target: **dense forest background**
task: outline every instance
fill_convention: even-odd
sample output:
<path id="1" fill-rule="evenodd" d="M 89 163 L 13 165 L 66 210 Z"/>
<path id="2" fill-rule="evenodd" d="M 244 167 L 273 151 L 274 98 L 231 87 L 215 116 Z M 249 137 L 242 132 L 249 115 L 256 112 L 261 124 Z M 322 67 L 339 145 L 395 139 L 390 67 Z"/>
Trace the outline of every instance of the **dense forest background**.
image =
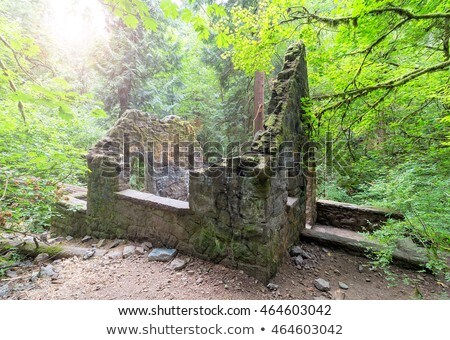
<path id="1" fill-rule="evenodd" d="M 383 1 L 355 0 L 338 1 L 280 0 L 179 1 L 161 0 L 3 0 L 0 4 L 0 223 L 1 231 L 41 232 L 48 228 L 53 204 L 60 196 L 60 183 L 84 184 L 87 170 L 83 156 L 89 148 L 127 108 L 136 108 L 162 117 L 173 114 L 183 117 L 196 126 L 199 141 L 242 142 L 251 139 L 253 115 L 253 81 L 256 72 L 265 72 L 267 101 L 274 76 L 281 68 L 285 50 L 292 42 L 303 40 L 307 46 L 311 101 L 306 103 L 312 124 L 312 135 L 317 144 L 317 168 L 320 197 L 348 202 L 393 208 L 404 213 L 407 220 L 389 223 L 375 234 L 386 246 L 376 259 L 380 265 L 387 264 L 398 239 L 407 236 L 428 249 L 430 257 L 428 267 L 436 272 L 449 270 L 440 255 L 450 249 L 450 1 L 424 0 Z"/>

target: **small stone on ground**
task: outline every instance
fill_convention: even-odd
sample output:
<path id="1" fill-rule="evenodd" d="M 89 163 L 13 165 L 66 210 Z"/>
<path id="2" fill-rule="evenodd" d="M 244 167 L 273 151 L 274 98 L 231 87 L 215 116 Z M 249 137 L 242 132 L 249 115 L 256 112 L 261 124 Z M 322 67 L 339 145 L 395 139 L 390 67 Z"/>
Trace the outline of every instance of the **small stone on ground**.
<path id="1" fill-rule="evenodd" d="M 81 239 L 81 242 L 84 243 L 89 241 L 92 240 L 92 236 L 87 235 Z"/>
<path id="2" fill-rule="evenodd" d="M 296 266 L 300 266 L 300 267 L 304 264 L 304 260 L 302 256 L 300 255 L 299 255 L 294 258 L 294 262 Z"/>
<path id="3" fill-rule="evenodd" d="M 18 275 L 16 271 L 12 270 L 7 270 L 5 273 L 8 278 L 14 278 L 18 277 Z"/>
<path id="4" fill-rule="evenodd" d="M 83 260 L 86 260 L 92 257 L 93 256 L 94 256 L 96 249 L 94 248 L 90 248 L 92 249 L 88 249 L 83 255 Z"/>
<path id="5" fill-rule="evenodd" d="M 312 255 L 302 249 L 300 246 L 294 246 L 290 251 L 290 255 L 293 257 L 299 256 L 299 255 L 304 259 L 310 259 Z"/>
<path id="6" fill-rule="evenodd" d="M 48 266 L 42 267 L 39 273 L 39 277 L 51 277 L 55 275 L 56 273 L 53 266 L 49 264 Z"/>
<path id="7" fill-rule="evenodd" d="M 114 260 L 121 258 L 122 258 L 122 252 L 120 251 L 111 251 L 106 254 L 107 257 Z"/>
<path id="8" fill-rule="evenodd" d="M 148 258 L 149 261 L 156 261 L 167 262 L 174 258 L 177 252 L 177 250 L 176 249 L 156 248 L 149 253 Z"/>
<path id="9" fill-rule="evenodd" d="M 181 259 L 176 258 L 170 263 L 169 268 L 169 269 L 176 270 L 181 270 L 185 268 L 187 264 L 186 261 L 185 261 Z"/>
<path id="10" fill-rule="evenodd" d="M 319 279 L 314 280 L 314 286 L 319 290 L 325 292 L 330 290 L 330 287 L 329 282 L 321 278 L 317 278 Z"/>
<path id="11" fill-rule="evenodd" d="M 134 255 L 136 248 L 136 247 L 131 245 L 129 246 L 124 247 L 123 252 L 123 258 L 127 258 L 133 255 Z"/>
<path id="12" fill-rule="evenodd" d="M 8 284 L 7 284 L 0 286 L 0 298 L 3 297 L 4 297 L 9 294 L 10 290 Z"/>
<path id="13" fill-rule="evenodd" d="M 273 283 L 269 283 L 266 287 L 271 291 L 275 291 L 278 290 L 279 286 L 278 285 Z"/>
<path id="14" fill-rule="evenodd" d="M 66 241 L 72 241 L 73 239 L 73 237 L 69 235 L 69 236 L 66 237 Z"/>
<path id="15" fill-rule="evenodd" d="M 339 281 L 339 283 L 338 283 L 340 288 L 346 290 L 349 288 L 347 284 L 344 283 Z"/>
<path id="16" fill-rule="evenodd" d="M 42 263 L 48 260 L 49 258 L 49 254 L 45 253 L 41 253 L 39 254 L 38 254 L 34 260 L 35 263 Z"/>
<path id="17" fill-rule="evenodd" d="M 101 239 L 97 244 L 96 247 L 99 248 L 103 247 L 105 243 L 106 240 L 105 239 Z"/>
<path id="18" fill-rule="evenodd" d="M 153 246 L 151 242 L 143 242 L 141 245 L 142 248 L 144 248 L 144 250 L 148 251 L 153 248 Z"/>
<path id="19" fill-rule="evenodd" d="M 140 255 L 144 255 L 145 253 L 145 249 L 142 247 L 136 247 L 135 252 L 136 254 Z"/>
<path id="20" fill-rule="evenodd" d="M 117 239 L 113 241 L 109 247 L 109 249 L 115 248 L 116 247 L 120 245 L 123 241 L 124 240 L 118 239 Z"/>

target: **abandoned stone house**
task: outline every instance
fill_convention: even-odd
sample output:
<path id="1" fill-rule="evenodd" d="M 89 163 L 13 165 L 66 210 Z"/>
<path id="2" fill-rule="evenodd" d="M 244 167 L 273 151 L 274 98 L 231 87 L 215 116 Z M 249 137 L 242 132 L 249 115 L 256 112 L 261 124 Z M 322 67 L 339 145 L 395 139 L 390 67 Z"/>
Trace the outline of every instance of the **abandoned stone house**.
<path id="1" fill-rule="evenodd" d="M 57 232 L 74 236 L 92 235 L 101 238 L 115 237 L 136 240 L 150 240 L 156 245 L 175 248 L 184 253 L 241 269 L 264 282 L 274 275 L 286 251 L 299 240 L 301 231 L 305 227 L 307 196 L 309 190 L 309 211 L 314 216 L 315 200 L 313 188 L 307 190 L 308 123 L 303 104 L 308 95 L 308 83 L 304 44 L 298 42 L 287 50 L 284 66 L 275 83 L 265 119 L 265 131 L 256 135 L 250 147 L 239 155 L 226 155 L 212 163 L 207 153 L 196 142 L 194 132 L 190 124 L 173 115 L 162 120 L 137 110 L 127 110 L 106 135 L 87 154 L 89 174 L 87 191 L 74 192 L 61 208 L 62 215 L 54 220 L 53 227 Z"/>

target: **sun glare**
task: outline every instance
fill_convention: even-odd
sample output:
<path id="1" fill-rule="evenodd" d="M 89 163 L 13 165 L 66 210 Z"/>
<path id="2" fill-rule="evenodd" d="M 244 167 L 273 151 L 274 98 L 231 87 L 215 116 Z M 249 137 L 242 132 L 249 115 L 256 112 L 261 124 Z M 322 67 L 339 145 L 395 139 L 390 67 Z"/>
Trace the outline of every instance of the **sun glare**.
<path id="1" fill-rule="evenodd" d="M 48 8 L 46 20 L 50 33 L 55 42 L 66 48 L 83 48 L 91 45 L 100 39 L 105 38 L 107 34 L 105 26 L 105 16 L 104 11 L 99 2 L 95 0 L 48 0 Z"/>

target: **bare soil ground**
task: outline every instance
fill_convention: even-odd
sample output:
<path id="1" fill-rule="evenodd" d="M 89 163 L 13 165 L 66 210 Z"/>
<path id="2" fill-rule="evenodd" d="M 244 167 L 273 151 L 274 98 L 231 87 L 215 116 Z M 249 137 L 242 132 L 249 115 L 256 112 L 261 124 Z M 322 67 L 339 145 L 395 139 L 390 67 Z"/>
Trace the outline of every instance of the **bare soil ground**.
<path id="1" fill-rule="evenodd" d="M 110 259 L 106 257 L 95 257 L 85 260 L 75 257 L 56 261 L 52 263 L 57 274 L 53 277 L 36 278 L 39 267 L 35 265 L 16 269 L 17 277 L 0 279 L 0 286 L 8 285 L 9 292 L 4 298 L 11 299 L 102 299 L 140 299 L 144 300 L 163 299 L 262 299 L 344 299 L 403 300 L 420 298 L 429 299 L 449 299 L 450 289 L 447 283 L 430 274 L 391 266 L 388 273 L 379 269 L 374 269 L 368 259 L 351 255 L 338 249 L 326 248 L 312 244 L 301 244 L 302 248 L 318 259 L 315 268 L 299 269 L 294 266 L 288 256 L 272 282 L 278 286 L 277 291 L 271 291 L 263 284 L 243 272 L 182 255 L 177 256 L 189 262 L 185 268 L 179 271 L 171 270 L 168 263 L 158 262 L 149 262 L 146 255 L 134 255 L 126 259 Z M 313 282 L 318 278 L 322 278 L 330 282 L 330 292 L 322 292 L 316 289 Z M 347 290 L 339 289 L 339 280 L 348 286 Z"/>

